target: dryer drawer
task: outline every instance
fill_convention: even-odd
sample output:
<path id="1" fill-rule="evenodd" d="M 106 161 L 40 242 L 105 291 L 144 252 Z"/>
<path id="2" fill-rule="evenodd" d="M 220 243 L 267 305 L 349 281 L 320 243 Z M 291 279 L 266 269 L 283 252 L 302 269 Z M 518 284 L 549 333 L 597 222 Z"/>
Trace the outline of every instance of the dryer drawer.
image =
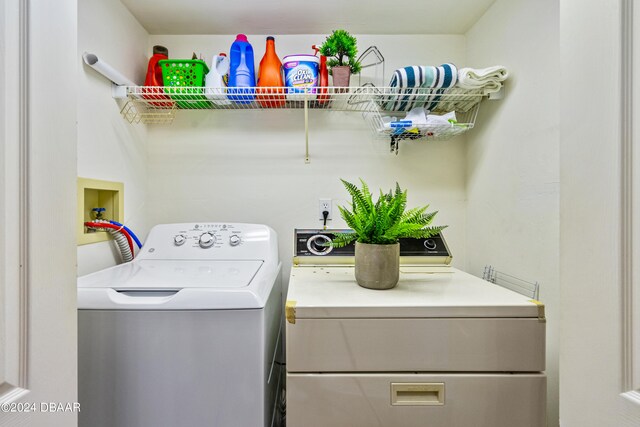
<path id="1" fill-rule="evenodd" d="M 545 323 L 536 318 L 491 318 L 347 319 L 315 319 L 303 318 L 296 320 L 295 324 L 287 323 L 287 363 L 289 372 L 431 372 L 435 371 L 494 372 L 536 372 L 545 370 Z"/>
<path id="2" fill-rule="evenodd" d="M 287 374 L 287 426 L 292 427 L 361 427 L 382 426 L 405 427 L 544 427 L 546 416 L 546 378 L 544 374 L 422 374 L 405 375 L 397 374 Z"/>

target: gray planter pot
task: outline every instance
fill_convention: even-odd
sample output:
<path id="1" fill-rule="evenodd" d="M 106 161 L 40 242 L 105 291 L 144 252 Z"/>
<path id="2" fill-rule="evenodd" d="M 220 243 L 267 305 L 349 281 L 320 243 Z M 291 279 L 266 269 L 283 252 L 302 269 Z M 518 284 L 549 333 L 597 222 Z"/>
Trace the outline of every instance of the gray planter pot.
<path id="1" fill-rule="evenodd" d="M 350 83 L 350 79 L 351 71 L 350 66 L 334 66 L 332 69 L 333 87 L 349 87 Z"/>
<path id="2" fill-rule="evenodd" d="M 355 275 L 357 283 L 361 286 L 366 288 L 379 290 L 390 289 L 396 286 L 399 280 L 399 263 L 400 247 L 399 243 L 389 245 L 367 244 L 356 242 L 355 247 Z"/>

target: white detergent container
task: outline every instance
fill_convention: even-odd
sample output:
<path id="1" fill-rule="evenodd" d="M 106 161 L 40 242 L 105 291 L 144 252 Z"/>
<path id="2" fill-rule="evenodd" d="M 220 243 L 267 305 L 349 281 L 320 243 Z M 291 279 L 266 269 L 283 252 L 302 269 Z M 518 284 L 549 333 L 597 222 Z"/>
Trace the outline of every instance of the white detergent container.
<path id="1" fill-rule="evenodd" d="M 214 104 L 221 105 L 227 105 L 231 104 L 226 95 L 226 86 L 224 80 L 224 76 L 228 74 L 230 67 L 230 62 L 225 53 L 221 53 L 218 55 L 214 55 L 212 59 L 210 70 L 205 79 L 206 95 L 208 99 L 212 100 Z"/>
<path id="2" fill-rule="evenodd" d="M 291 55 L 283 57 L 283 66 L 285 81 L 285 85 L 287 88 L 287 99 L 292 100 L 305 100 L 305 91 L 309 94 L 307 99 L 315 101 L 318 82 L 319 58 L 313 55 L 303 54 L 299 55 Z"/>

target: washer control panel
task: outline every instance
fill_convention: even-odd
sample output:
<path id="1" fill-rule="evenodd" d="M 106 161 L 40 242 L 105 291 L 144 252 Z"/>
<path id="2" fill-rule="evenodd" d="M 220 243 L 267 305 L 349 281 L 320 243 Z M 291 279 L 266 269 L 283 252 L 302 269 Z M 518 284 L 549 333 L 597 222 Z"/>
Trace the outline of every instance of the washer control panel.
<path id="1" fill-rule="evenodd" d="M 335 234 L 352 232 L 348 229 L 332 229 L 328 230 L 314 229 L 294 229 L 294 261 L 306 260 L 303 263 L 313 264 L 316 257 L 318 264 L 324 264 L 334 259 L 341 259 L 340 264 L 349 263 L 355 255 L 355 243 L 340 248 L 331 246 Z M 400 239 L 400 249 L 401 263 L 403 258 L 428 264 L 449 264 L 451 260 L 451 254 L 442 233 L 428 238 L 406 238 Z M 328 260 L 320 260 L 320 257 L 326 257 Z"/>
<path id="2" fill-rule="evenodd" d="M 277 243 L 277 238 L 273 230 L 266 226 L 257 224 L 227 223 L 188 223 L 184 224 L 165 224 L 154 227 L 149 234 L 139 256 L 150 259 L 258 259 L 261 253 Z"/>
<path id="3" fill-rule="evenodd" d="M 221 247 L 226 244 L 234 247 L 240 245 L 242 241 L 242 231 L 235 226 L 230 224 L 195 224 L 191 227 L 185 228 L 173 236 L 173 245 L 177 247 L 185 245 L 185 246 L 198 247 L 202 249 Z"/>

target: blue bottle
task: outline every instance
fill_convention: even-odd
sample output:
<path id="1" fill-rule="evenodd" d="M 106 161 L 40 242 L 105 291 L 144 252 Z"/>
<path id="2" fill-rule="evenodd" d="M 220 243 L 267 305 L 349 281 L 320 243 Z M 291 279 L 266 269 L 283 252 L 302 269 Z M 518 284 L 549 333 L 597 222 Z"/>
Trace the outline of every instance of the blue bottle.
<path id="1" fill-rule="evenodd" d="M 253 49 L 245 34 L 238 34 L 236 39 L 232 45 L 230 51 L 230 66 L 228 88 L 227 93 L 229 99 L 239 104 L 246 104 L 250 103 L 254 100 L 255 94 L 256 79 L 255 74 Z"/>

